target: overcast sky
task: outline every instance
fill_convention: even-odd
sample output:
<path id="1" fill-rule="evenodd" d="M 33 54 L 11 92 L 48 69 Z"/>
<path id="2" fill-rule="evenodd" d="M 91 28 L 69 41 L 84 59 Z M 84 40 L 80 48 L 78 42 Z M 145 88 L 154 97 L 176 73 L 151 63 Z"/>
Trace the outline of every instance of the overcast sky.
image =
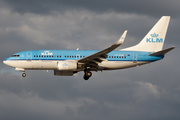
<path id="1" fill-rule="evenodd" d="M 180 56 L 179 57 L 180 45 L 179 37 L 180 25 L 180 0 L 97 0 L 95 1 L 89 0 L 5 0 L 0 0 L 0 63 L 0 120 L 16 120 L 20 119 L 29 120 L 104 120 L 170 120 L 180 120 L 180 75 L 179 70 L 180 66 L 179 62 Z M 83 81 L 83 71 L 71 77 L 62 77 L 54 76 L 52 71 L 26 71 L 26 78 L 21 77 L 22 73 L 14 70 L 14 69 L 3 64 L 2 61 L 6 58 L 17 52 L 28 50 L 41 49 L 89 49 L 98 50 L 103 49 L 116 42 L 124 31 L 128 30 L 127 36 L 123 45 L 117 49 L 120 49 L 134 45 L 138 43 L 161 17 L 161 16 L 171 16 L 171 18 L 164 46 L 164 49 L 175 45 L 176 48 L 168 53 L 163 60 L 153 63 L 133 68 L 122 70 L 98 72 L 93 72 L 93 76 L 87 81 Z"/>

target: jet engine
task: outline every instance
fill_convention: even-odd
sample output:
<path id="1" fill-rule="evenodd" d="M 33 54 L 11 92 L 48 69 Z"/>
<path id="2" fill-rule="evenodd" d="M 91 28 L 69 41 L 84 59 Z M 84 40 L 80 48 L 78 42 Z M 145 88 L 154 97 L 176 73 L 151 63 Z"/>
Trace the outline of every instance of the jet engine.
<path id="1" fill-rule="evenodd" d="M 76 74 L 76 72 L 65 70 L 67 71 L 54 70 L 54 75 L 59 76 L 72 76 L 75 72 Z"/>
<path id="2" fill-rule="evenodd" d="M 71 71 L 69 70 L 73 71 L 76 71 L 77 69 L 77 62 L 69 61 L 59 61 L 57 65 L 57 70 L 62 70 L 65 71 L 63 70 Z"/>

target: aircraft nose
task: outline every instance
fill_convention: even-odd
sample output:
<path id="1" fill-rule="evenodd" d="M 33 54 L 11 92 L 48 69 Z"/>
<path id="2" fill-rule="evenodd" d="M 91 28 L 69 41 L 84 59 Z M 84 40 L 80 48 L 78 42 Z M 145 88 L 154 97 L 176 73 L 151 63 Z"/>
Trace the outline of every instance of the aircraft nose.
<path id="1" fill-rule="evenodd" d="M 14 67 L 14 65 L 12 61 L 10 60 L 8 59 L 10 58 L 8 58 L 4 60 L 3 63 L 9 66 Z"/>
<path id="2" fill-rule="evenodd" d="M 5 60 L 2 62 L 7 65 L 7 61 Z"/>
<path id="3" fill-rule="evenodd" d="M 3 63 L 7 65 L 9 65 L 8 58 L 4 60 Z"/>

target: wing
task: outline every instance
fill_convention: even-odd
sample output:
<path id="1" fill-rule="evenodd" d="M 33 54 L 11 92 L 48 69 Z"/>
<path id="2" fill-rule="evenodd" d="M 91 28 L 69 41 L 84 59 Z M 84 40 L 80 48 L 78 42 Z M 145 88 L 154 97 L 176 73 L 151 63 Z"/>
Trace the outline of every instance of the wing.
<path id="1" fill-rule="evenodd" d="M 112 51 L 118 47 L 123 43 L 127 33 L 127 30 L 124 31 L 124 32 L 117 42 L 111 46 L 105 49 L 90 55 L 78 60 L 78 62 L 84 63 L 88 64 L 86 63 L 97 63 L 95 64 L 100 63 L 105 60 L 106 60 L 107 56 L 108 53 Z"/>

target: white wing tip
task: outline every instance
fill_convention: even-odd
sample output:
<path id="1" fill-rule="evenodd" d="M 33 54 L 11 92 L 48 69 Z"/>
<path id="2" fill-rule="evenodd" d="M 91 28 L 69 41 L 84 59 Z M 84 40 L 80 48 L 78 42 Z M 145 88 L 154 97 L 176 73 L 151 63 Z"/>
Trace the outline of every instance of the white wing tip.
<path id="1" fill-rule="evenodd" d="M 121 37 L 119 39 L 116 44 L 122 44 L 124 41 L 128 30 L 125 30 Z"/>

